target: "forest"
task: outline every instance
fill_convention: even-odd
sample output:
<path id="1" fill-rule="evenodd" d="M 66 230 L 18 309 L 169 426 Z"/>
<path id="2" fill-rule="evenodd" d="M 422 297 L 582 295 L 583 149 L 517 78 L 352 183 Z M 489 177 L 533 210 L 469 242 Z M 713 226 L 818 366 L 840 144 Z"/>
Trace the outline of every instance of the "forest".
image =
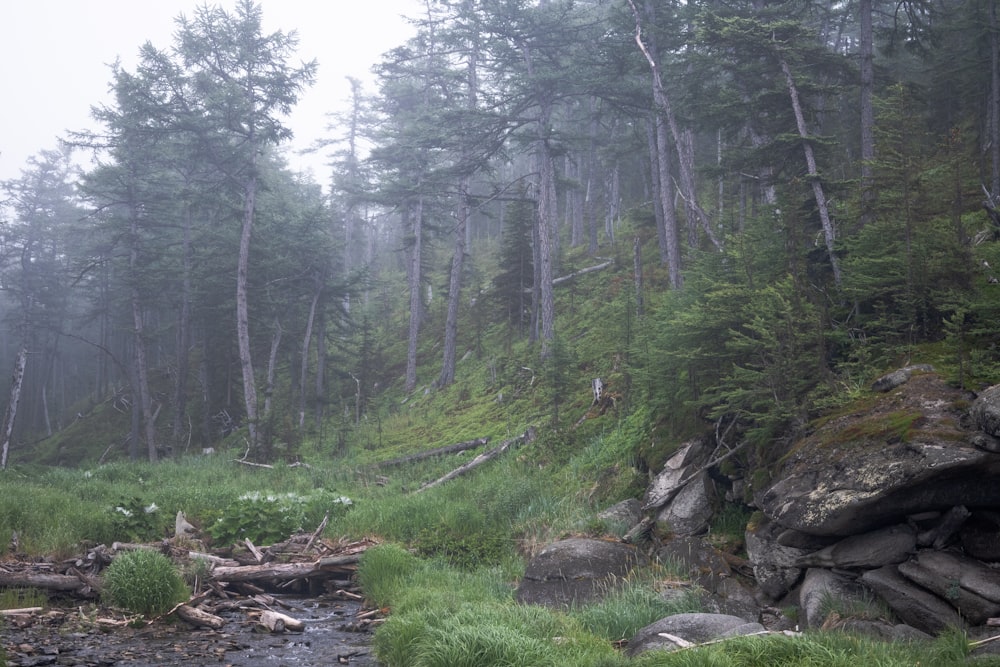
<path id="1" fill-rule="evenodd" d="M 561 410 L 577 378 L 603 378 L 615 410 L 639 411 L 671 436 L 734 423 L 755 444 L 772 442 L 922 348 L 949 360 L 954 383 L 972 388 L 1000 380 L 998 316 L 1000 209 L 1000 30 L 993 0 L 426 0 L 413 39 L 386 53 L 376 67 L 377 92 L 365 95 L 360 85 L 321 143 L 331 162 L 323 184 L 290 170 L 282 156 L 286 115 L 315 77 L 317 64 L 297 58 L 295 31 L 264 32 L 262 4 L 238 0 L 232 8 L 206 5 L 178 21 L 172 44 L 139 44 L 138 66 L 108 71 L 114 101 L 94 108 L 99 131 L 70 132 L 57 150 L 41 150 L 19 177 L 0 184 L 0 299 L 5 403 L 1 468 L 13 460 L 75 465 L 101 421 L 101 458 L 153 460 L 230 443 L 254 461 L 294 460 L 303 442 L 323 442 L 327 453 L 374 428 L 413 398 L 463 384 L 529 423 L 542 413 L 564 435 L 578 415 Z M 583 275 L 601 287 L 588 295 L 575 286 Z M 93 168 L 80 169 L 79 154 L 98 156 Z"/>

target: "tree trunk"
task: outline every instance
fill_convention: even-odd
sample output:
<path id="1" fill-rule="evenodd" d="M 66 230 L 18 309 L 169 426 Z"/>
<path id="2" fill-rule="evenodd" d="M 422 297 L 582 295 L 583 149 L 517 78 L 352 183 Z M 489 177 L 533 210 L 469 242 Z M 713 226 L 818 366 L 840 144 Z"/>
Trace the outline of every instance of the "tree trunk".
<path id="1" fill-rule="evenodd" d="M 553 241 L 555 216 L 555 174 L 550 149 L 546 138 L 542 135 L 537 142 L 536 155 L 539 177 L 539 213 L 537 219 L 539 246 L 539 279 L 541 339 L 541 357 L 545 360 L 551 353 L 551 346 L 555 336 L 555 310 L 553 280 L 554 245 Z M 548 113 L 544 113 L 547 122 L 540 123 L 539 131 L 543 132 L 548 125 Z"/>
<path id="2" fill-rule="evenodd" d="M 2 443 L 0 443 L 0 469 L 6 469 L 13 430 L 25 372 L 28 350 L 25 342 L 19 350 L 14 366 L 8 402 L 4 417 L 2 429 Z"/>
<path id="3" fill-rule="evenodd" d="M 874 108 L 873 25 L 873 0 L 860 0 L 859 8 L 860 20 L 860 57 L 861 165 L 861 213 L 860 220 L 862 227 L 873 221 L 875 192 L 873 178 L 873 167 L 875 156 L 874 126 L 875 122 Z"/>
<path id="4" fill-rule="evenodd" d="M 992 170 L 991 177 L 991 194 L 994 204 L 1000 201 L 1000 26 L 997 15 L 997 4 L 994 0 L 989 4 L 989 21 L 991 60 L 991 80 L 988 117 L 989 121 L 988 140 L 990 148 Z"/>
<path id="5" fill-rule="evenodd" d="M 265 428 L 266 435 L 262 443 L 265 449 L 265 457 L 269 459 L 271 454 L 271 446 L 273 439 L 271 424 L 272 405 L 278 355 L 280 344 L 283 334 L 283 329 L 279 320 L 275 318 L 271 342 L 264 393 L 264 403 L 261 415 L 261 421 Z"/>
<path id="6" fill-rule="evenodd" d="M 445 387 L 454 382 L 457 350 L 458 319 L 461 294 L 463 267 L 466 248 L 466 231 L 471 210 L 468 194 L 471 179 L 467 175 L 462 181 L 459 191 L 460 201 L 454 233 L 454 248 L 449 279 L 449 288 L 444 340 L 442 369 L 438 381 L 438 386 Z"/>
<path id="7" fill-rule="evenodd" d="M 678 289 L 683 286 L 683 275 L 681 271 L 681 261 L 679 231 L 676 210 L 674 206 L 674 196 L 675 192 L 670 167 L 670 151 L 666 124 L 662 114 L 657 113 L 654 120 L 656 141 L 657 171 L 660 180 L 658 190 L 660 197 L 659 203 L 664 219 L 664 231 L 667 254 L 667 266 L 671 287 Z"/>
<path id="8" fill-rule="evenodd" d="M 661 187 L 659 171 L 659 153 L 657 148 L 656 131 L 652 120 L 647 120 L 646 125 L 647 141 L 649 153 L 650 177 L 650 185 L 652 200 L 652 207 L 655 221 L 660 263 L 665 266 L 670 266 L 670 257 L 668 251 L 668 241 L 663 204 L 661 197 Z"/>
<path id="9" fill-rule="evenodd" d="M 317 286 L 311 302 L 301 349 L 299 380 L 299 410 L 298 427 L 301 431 L 304 427 L 306 414 L 307 392 L 306 388 L 308 376 L 308 370 L 309 352 L 311 345 L 312 332 L 315 320 L 317 308 L 322 291 L 322 281 L 317 277 Z"/>
<path id="10" fill-rule="evenodd" d="M 138 226 L 137 211 L 131 213 L 130 269 L 132 285 L 131 290 L 131 306 L 133 322 L 133 330 L 135 373 L 136 384 L 133 399 L 138 401 L 149 462 L 155 462 L 158 458 L 152 412 L 152 404 L 149 385 L 143 317 L 140 292 L 137 284 L 139 271 L 138 262 Z"/>
<path id="11" fill-rule="evenodd" d="M 803 148 L 814 195 L 819 212 L 826 245 L 836 286 L 841 287 L 841 275 L 838 261 L 835 251 L 835 231 L 829 213 L 828 206 L 819 176 L 817 165 L 796 86 L 790 69 L 784 58 L 779 56 L 780 65 L 785 77 L 795 116 L 799 134 L 803 141 Z"/>
<path id="12" fill-rule="evenodd" d="M 643 276 L 641 247 L 640 236 L 635 236 L 633 246 L 633 261 L 636 304 L 636 315 L 641 318 L 644 314 Z"/>
<path id="13" fill-rule="evenodd" d="M 250 166 L 251 172 L 244 182 L 244 211 L 239 249 L 236 292 L 236 311 L 238 346 L 250 450 L 256 450 L 258 443 L 258 400 L 251 353 L 251 346 L 249 329 L 248 294 L 248 280 L 250 245 L 255 211 L 255 201 L 257 185 L 256 168 L 256 152 L 254 148 Z M 251 137 L 250 143 L 253 147 L 255 143 Z"/>
<path id="14" fill-rule="evenodd" d="M 179 307 L 176 342 L 176 362 L 177 370 L 174 387 L 173 439 L 175 443 L 181 442 L 187 410 L 187 387 L 190 364 L 189 350 L 191 343 L 191 330 L 190 318 L 192 286 L 191 287 L 192 251 L 192 241 L 191 237 L 192 217 L 190 206 L 186 206 L 184 216 L 183 242 L 182 246 L 183 267 L 181 303 Z"/>
<path id="15" fill-rule="evenodd" d="M 413 391 L 416 385 L 417 345 L 422 316 L 421 273 L 422 217 L 422 198 L 418 198 L 415 211 L 413 212 L 412 231 L 413 238 L 409 260 L 409 304 L 410 308 L 409 319 L 407 357 L 405 380 L 405 391 L 409 392 Z"/>

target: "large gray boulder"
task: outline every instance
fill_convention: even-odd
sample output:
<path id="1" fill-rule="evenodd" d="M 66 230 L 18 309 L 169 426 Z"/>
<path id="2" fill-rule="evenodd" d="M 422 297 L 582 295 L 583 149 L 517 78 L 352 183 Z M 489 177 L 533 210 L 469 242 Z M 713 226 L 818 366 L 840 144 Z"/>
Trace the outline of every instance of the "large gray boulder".
<path id="1" fill-rule="evenodd" d="M 647 564 L 648 559 L 633 546 L 622 543 L 582 538 L 571 538 L 554 543 L 544 548 L 527 566 L 525 574 L 516 591 L 517 601 L 528 604 L 537 604 L 553 607 L 564 607 L 590 601 L 611 590 L 625 580 L 633 568 Z"/>
<path id="2" fill-rule="evenodd" d="M 977 428 L 987 435 L 996 437 L 1000 436 L 1000 385 L 994 385 L 980 392 L 969 411 Z"/>
<path id="3" fill-rule="evenodd" d="M 910 381 L 879 397 L 875 404 L 832 419 L 797 444 L 771 486 L 758 498 L 762 511 L 781 526 L 816 535 L 848 536 L 903 521 L 908 514 L 963 505 L 969 507 L 1000 506 L 1000 456 L 974 447 L 967 442 L 971 432 L 962 426 L 964 393 L 947 385 L 935 374 L 914 375 Z"/>
<path id="4" fill-rule="evenodd" d="M 697 472 L 656 515 L 657 524 L 665 532 L 680 536 L 700 535 L 706 531 L 718 503 L 714 485 L 707 472 Z"/>
<path id="5" fill-rule="evenodd" d="M 813 568 L 806 571 L 799 593 L 800 618 L 804 618 L 806 627 L 819 628 L 823 626 L 831 612 L 831 602 L 836 601 L 841 607 L 846 608 L 868 603 L 864 588 L 854 580 L 821 568 Z"/>
<path id="6" fill-rule="evenodd" d="M 678 449 L 665 463 L 662 471 L 658 473 L 647 488 L 642 505 L 642 511 L 659 509 L 674 498 L 707 460 L 711 454 L 711 450 L 704 439 L 695 439 L 682 444 Z"/>
<path id="7" fill-rule="evenodd" d="M 747 527 L 745 535 L 745 542 L 748 555 L 759 590 L 769 599 L 778 600 L 791 590 L 801 577 L 804 569 L 797 565 L 800 559 L 808 555 L 810 550 L 780 544 L 780 538 L 785 532 L 781 526 L 767 520 L 763 520 Z"/>
<path id="8" fill-rule="evenodd" d="M 758 623 L 749 623 L 741 617 L 723 614 L 701 613 L 688 613 L 668 616 L 640 629 L 628 644 L 628 654 L 632 656 L 651 650 L 674 650 L 679 647 L 678 643 L 661 635 L 665 634 L 693 643 L 702 643 L 723 637 L 752 634 L 765 631 L 764 627 Z"/>
<path id="9" fill-rule="evenodd" d="M 894 565 L 888 565 L 876 570 L 871 570 L 862 575 L 861 581 L 870 588 L 891 607 L 895 614 L 905 623 L 924 632 L 935 635 L 950 627 L 964 628 L 965 624 L 955 609 L 941 599 L 921 587 L 910 582 L 902 576 Z"/>

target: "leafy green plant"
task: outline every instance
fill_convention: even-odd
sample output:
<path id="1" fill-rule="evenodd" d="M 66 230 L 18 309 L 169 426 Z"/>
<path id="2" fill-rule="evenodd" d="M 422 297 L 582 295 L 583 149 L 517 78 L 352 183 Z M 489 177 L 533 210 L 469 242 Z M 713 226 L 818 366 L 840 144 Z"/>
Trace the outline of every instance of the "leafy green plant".
<path id="1" fill-rule="evenodd" d="M 189 592 L 173 562 L 161 553 L 146 548 L 118 555 L 105 572 L 103 594 L 112 605 L 138 614 L 151 615 L 166 611 L 175 604 L 188 598 Z"/>
<path id="2" fill-rule="evenodd" d="M 304 529 L 309 521 L 318 523 L 325 512 L 334 516 L 346 513 L 353 503 L 347 496 L 336 496 L 326 490 L 307 495 L 293 493 L 275 494 L 265 494 L 258 492 L 245 493 L 227 506 L 207 528 L 207 532 L 218 542 L 228 544 L 248 539 L 259 544 L 272 544 Z"/>
<path id="3" fill-rule="evenodd" d="M 163 537 L 167 522 L 164 514 L 155 503 L 148 503 L 136 496 L 123 498 L 111 509 L 112 521 L 116 534 L 126 541 L 141 542 Z"/>

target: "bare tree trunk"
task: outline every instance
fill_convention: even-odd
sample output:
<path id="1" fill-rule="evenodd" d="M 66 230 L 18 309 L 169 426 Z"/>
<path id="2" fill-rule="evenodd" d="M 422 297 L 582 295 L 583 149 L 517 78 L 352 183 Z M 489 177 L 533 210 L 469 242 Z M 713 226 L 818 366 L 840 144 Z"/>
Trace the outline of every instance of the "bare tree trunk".
<path id="1" fill-rule="evenodd" d="M 271 421 L 272 403 L 279 347 L 283 335 L 283 331 L 280 321 L 275 317 L 267 370 L 263 410 L 261 414 L 261 421 L 265 428 L 266 436 L 263 443 L 266 458 L 270 458 L 273 435 L 271 431 Z"/>
<path id="2" fill-rule="evenodd" d="M 670 152 L 665 121 L 661 114 L 657 113 L 654 118 L 656 142 L 657 172 L 660 179 L 659 183 L 660 205 L 664 219 L 664 232 L 666 245 L 667 265 L 671 287 L 676 289 L 683 287 L 683 275 L 681 271 L 681 261 L 679 231 L 676 213 L 674 206 L 674 189 L 669 160 Z"/>
<path id="3" fill-rule="evenodd" d="M 641 318 L 644 314 L 643 274 L 642 265 L 641 243 L 639 236 L 634 237 L 633 250 L 634 278 L 636 300 L 636 310 L 637 316 Z"/>
<path id="4" fill-rule="evenodd" d="M 466 249 L 466 232 L 471 209 L 468 198 L 468 191 L 471 179 L 467 175 L 462 181 L 459 194 L 460 200 L 456 226 L 454 232 L 454 248 L 449 280 L 449 289 L 446 319 L 442 369 L 438 381 L 438 386 L 445 387 L 454 382 L 457 350 L 458 318 L 461 293 L 463 268 Z"/>
<path id="5" fill-rule="evenodd" d="M 325 413 L 325 403 L 324 399 L 326 391 L 325 375 L 327 359 L 326 336 L 326 317 L 324 309 L 320 309 L 317 315 L 317 322 L 315 326 L 316 353 L 315 394 L 315 423 L 319 428 Z"/>
<path id="6" fill-rule="evenodd" d="M 410 307 L 408 335 L 407 360 L 405 379 L 405 391 L 412 392 L 416 385 L 417 348 L 419 332 L 422 318 L 421 271 L 422 219 L 422 199 L 418 198 L 413 216 L 412 227 L 413 240 L 409 260 L 409 303 Z"/>
<path id="7" fill-rule="evenodd" d="M 133 397 L 137 401 L 141 416 L 149 461 L 155 462 L 158 458 L 152 412 L 152 403 L 150 394 L 143 317 L 140 292 L 138 286 L 138 212 L 132 210 L 130 228 L 131 232 L 129 264 L 132 284 L 130 292 L 133 323 L 133 330 L 135 373 L 136 384 L 135 391 L 138 395 Z"/>
<path id="8" fill-rule="evenodd" d="M 536 154 L 539 176 L 539 212 L 537 221 L 538 229 L 540 270 L 539 275 L 540 310 L 541 320 L 541 358 L 547 358 L 551 353 L 551 345 L 555 335 L 554 321 L 555 317 L 555 309 L 553 283 L 554 236 L 555 200 L 555 176 L 551 153 L 546 137 L 540 137 L 537 143 Z M 540 124 L 539 131 L 548 126 L 548 121 Z M 544 116 L 548 120 L 548 112 Z"/>
<path id="9" fill-rule="evenodd" d="M 828 206 L 820 179 L 816 162 L 798 93 L 790 68 L 784 58 L 779 56 L 781 69 L 785 76 L 795 116 L 799 134 L 803 141 L 803 147 L 813 191 L 820 217 L 835 283 L 839 288 L 841 284 L 841 273 L 835 251 L 835 231 L 829 213 Z"/>
<path id="10" fill-rule="evenodd" d="M 1000 201 L 1000 25 L 998 21 L 996 0 L 989 3 L 989 19 L 991 59 L 991 82 L 989 98 L 989 109 L 988 116 L 989 120 L 988 139 L 990 146 L 991 164 L 992 168 L 991 179 L 991 195 L 994 203 Z"/>
<path id="11" fill-rule="evenodd" d="M 874 110 L 873 23 L 873 0 L 860 0 L 859 11 L 861 24 L 860 33 L 860 70 L 861 88 L 860 92 L 861 120 L 861 213 L 860 220 L 863 227 L 872 221 L 875 196 L 873 177 L 873 165 L 875 157 L 875 149 L 874 126 L 875 122 Z"/>
<path id="12" fill-rule="evenodd" d="M 662 80 L 662 75 L 656 55 L 656 45 L 653 39 L 649 48 L 643 40 L 641 16 L 634 0 L 628 0 L 635 20 L 635 41 L 646 59 L 651 69 L 654 101 L 661 110 L 672 135 L 677 152 L 681 191 L 689 217 L 688 225 L 698 224 L 714 246 L 721 249 L 722 245 L 711 226 L 711 220 L 698 202 L 696 181 L 694 175 L 694 162 L 693 147 L 690 136 L 681 131 Z M 653 0 L 645 0 L 644 7 L 645 13 L 652 18 L 654 13 Z"/>
<path id="13" fill-rule="evenodd" d="M 308 364 L 312 333 L 318 305 L 322 291 L 322 281 L 317 277 L 317 284 L 315 293 L 311 302 L 301 349 L 299 381 L 299 412 L 298 427 L 300 431 L 304 428 L 306 412 L 307 394 L 306 388 L 308 375 Z"/>
<path id="14" fill-rule="evenodd" d="M 2 442 L 0 442 L 0 469 L 7 469 L 9 451 L 25 372 L 28 351 L 26 343 L 23 343 L 17 355 L 13 372 L 8 402 L 5 413 L 2 429 Z"/>
<path id="15" fill-rule="evenodd" d="M 258 400 L 252 360 L 249 328 L 248 289 L 249 254 L 255 210 L 255 201 L 257 184 L 256 169 L 256 151 L 254 149 L 250 167 L 251 171 L 244 184 L 244 213 L 240 241 L 237 273 L 236 302 L 237 335 L 247 424 L 251 450 L 256 450 L 258 443 Z M 255 145 L 252 137 L 249 144 Z"/>
<path id="16" fill-rule="evenodd" d="M 176 361 L 177 371 L 175 379 L 174 392 L 173 440 L 176 444 L 181 441 L 187 409 L 187 387 L 190 365 L 189 351 L 191 338 L 190 323 L 191 297 L 191 275 L 192 261 L 191 257 L 192 243 L 191 237 L 192 217 L 190 206 L 185 209 L 182 251 L 183 257 L 182 295 L 178 318 L 176 345 Z"/>
<path id="17" fill-rule="evenodd" d="M 652 207 L 655 221 L 660 262 L 663 265 L 670 265 L 670 256 L 668 252 L 668 241 L 663 204 L 661 196 L 661 186 L 659 164 L 659 160 L 656 137 L 656 132 L 653 121 L 649 120 L 646 124 L 647 140 L 649 153 L 650 175 L 650 182 L 652 198 Z"/>

